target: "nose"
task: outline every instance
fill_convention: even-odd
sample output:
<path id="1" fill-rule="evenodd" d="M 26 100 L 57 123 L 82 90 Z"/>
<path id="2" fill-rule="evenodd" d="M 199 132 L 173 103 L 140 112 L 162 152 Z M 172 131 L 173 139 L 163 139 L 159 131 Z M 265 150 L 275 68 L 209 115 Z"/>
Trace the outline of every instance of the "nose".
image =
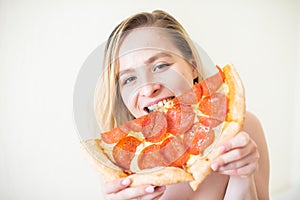
<path id="1" fill-rule="evenodd" d="M 160 89 L 161 87 L 159 83 L 150 83 L 152 84 L 148 84 L 141 87 L 139 91 L 139 95 L 145 97 L 152 97 L 156 95 Z"/>

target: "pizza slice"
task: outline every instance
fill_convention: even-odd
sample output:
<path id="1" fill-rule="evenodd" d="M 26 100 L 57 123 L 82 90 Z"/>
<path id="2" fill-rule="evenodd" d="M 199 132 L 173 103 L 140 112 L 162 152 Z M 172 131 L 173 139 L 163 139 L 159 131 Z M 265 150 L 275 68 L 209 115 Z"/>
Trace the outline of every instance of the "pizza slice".
<path id="1" fill-rule="evenodd" d="M 101 133 L 99 138 L 84 141 L 82 146 L 86 154 L 106 181 L 110 181 L 119 178 L 128 176 L 132 181 L 132 185 L 151 184 L 158 186 L 172 184 L 185 181 L 189 181 L 193 190 L 196 190 L 198 186 L 211 172 L 211 167 L 212 162 L 219 154 L 218 147 L 223 141 L 227 140 L 237 134 L 243 125 L 245 113 L 245 98 L 243 85 L 235 68 L 231 65 L 227 65 L 221 69 L 218 67 L 219 72 L 212 76 L 195 84 L 190 90 L 179 96 L 172 99 L 165 100 L 155 105 L 148 107 L 150 113 L 146 115 L 123 124 L 107 132 Z"/>

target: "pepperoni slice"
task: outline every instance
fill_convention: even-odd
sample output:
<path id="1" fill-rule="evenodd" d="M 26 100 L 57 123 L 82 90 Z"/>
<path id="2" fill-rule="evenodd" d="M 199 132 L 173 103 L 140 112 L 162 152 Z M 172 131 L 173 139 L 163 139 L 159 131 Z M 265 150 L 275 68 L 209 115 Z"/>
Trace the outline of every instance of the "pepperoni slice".
<path id="1" fill-rule="evenodd" d="M 210 96 L 215 93 L 217 89 L 221 86 L 225 79 L 225 76 L 223 71 L 217 66 L 219 73 L 216 74 L 205 79 L 200 82 L 200 84 L 202 88 L 202 94 L 205 96 Z"/>
<path id="2" fill-rule="evenodd" d="M 186 165 L 187 162 L 189 158 L 189 154 L 186 150 L 180 157 L 169 165 L 170 166 L 178 167 L 181 168 L 185 165 Z"/>
<path id="3" fill-rule="evenodd" d="M 199 102 L 202 96 L 202 89 L 201 84 L 195 83 L 193 87 L 188 91 L 184 93 L 178 97 L 177 97 L 179 101 L 181 104 L 190 105 L 195 104 Z"/>
<path id="4" fill-rule="evenodd" d="M 211 96 L 203 98 L 198 107 L 200 111 L 206 115 L 210 116 L 211 119 L 215 119 L 220 121 L 224 121 L 226 119 L 228 103 L 227 97 L 223 94 L 219 93 L 215 93 Z"/>
<path id="5" fill-rule="evenodd" d="M 162 112 L 154 112 L 149 114 L 125 123 L 119 128 L 124 132 L 129 133 L 130 131 L 137 132 L 142 132 L 146 140 L 146 141 L 153 142 L 158 142 L 165 136 L 167 128 L 167 122 L 165 114 Z"/>
<path id="6" fill-rule="evenodd" d="M 117 165 L 126 170 L 129 170 L 130 168 L 130 164 L 135 155 L 136 149 L 141 143 L 141 141 L 132 136 L 128 136 L 119 141 L 113 150 L 113 157 Z"/>
<path id="7" fill-rule="evenodd" d="M 154 145 L 151 145 L 142 150 L 142 151 L 138 158 L 138 166 L 141 170 L 146 169 L 152 168 L 160 166 L 167 166 L 167 163 L 164 157 L 161 155 L 160 150 L 160 145 L 152 144 Z"/>
<path id="8" fill-rule="evenodd" d="M 186 132 L 184 135 L 184 144 L 186 148 L 187 148 L 189 153 L 194 155 L 198 155 L 204 151 L 207 147 L 213 143 L 214 139 L 214 131 L 208 127 L 203 126 L 201 123 L 196 123 L 192 128 L 191 130 Z"/>
<path id="9" fill-rule="evenodd" d="M 161 149 L 160 151 L 161 153 L 168 163 L 168 166 L 179 166 L 181 167 L 186 163 L 188 159 L 188 155 L 186 154 L 186 150 L 182 140 L 181 138 L 177 136 L 178 137 L 171 137 L 165 140 L 161 145 Z"/>
<path id="10" fill-rule="evenodd" d="M 111 130 L 112 131 L 105 132 L 101 134 L 101 139 L 106 143 L 111 144 L 115 143 L 119 141 L 123 138 L 127 136 L 127 133 L 123 131 L 119 128 L 118 127 Z"/>
<path id="11" fill-rule="evenodd" d="M 142 128 L 142 133 L 147 141 L 155 143 L 161 141 L 162 138 L 166 135 L 167 127 L 167 120 L 165 114 L 162 112 L 153 112 L 148 115 L 146 123 L 145 121 Z"/>
<path id="12" fill-rule="evenodd" d="M 120 125 L 120 129 L 124 132 L 128 132 L 127 133 L 131 131 L 137 132 L 141 132 L 143 127 L 144 125 L 145 127 L 145 125 L 150 123 L 148 114 L 143 116 L 138 118 L 131 121 L 124 123 L 121 127 Z"/>
<path id="13" fill-rule="evenodd" d="M 217 126 L 222 123 L 222 121 L 215 119 L 209 118 L 211 117 L 197 116 L 198 119 L 201 124 L 207 127 L 213 128 Z"/>
<path id="14" fill-rule="evenodd" d="M 194 122 L 195 114 L 193 111 L 192 107 L 188 105 L 181 104 L 177 98 L 175 98 L 174 100 L 173 98 L 174 106 L 168 110 L 166 114 L 167 116 L 167 122 L 168 124 L 167 131 L 174 135 L 178 135 L 178 134 L 186 132 L 189 128 L 190 129 Z"/>
<path id="15" fill-rule="evenodd" d="M 183 143 L 182 139 L 179 138 L 181 137 L 170 137 L 165 140 L 161 145 L 154 144 L 147 147 L 142 151 L 138 159 L 138 165 L 140 169 L 145 169 L 152 168 L 160 166 L 166 166 L 183 167 L 186 163 L 188 161 L 189 155 L 186 150 Z"/>
<path id="16" fill-rule="evenodd" d="M 201 98 L 203 94 L 203 93 L 202 89 L 203 91 L 201 84 L 197 83 L 195 83 L 192 90 L 193 90 L 194 94 L 196 95 L 197 101 L 198 102 Z"/>

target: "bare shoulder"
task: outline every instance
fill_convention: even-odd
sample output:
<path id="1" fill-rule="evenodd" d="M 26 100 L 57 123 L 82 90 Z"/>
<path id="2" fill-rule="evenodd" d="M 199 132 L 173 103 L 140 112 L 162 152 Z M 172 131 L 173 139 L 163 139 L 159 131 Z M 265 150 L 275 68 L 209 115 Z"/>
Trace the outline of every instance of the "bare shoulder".
<path id="1" fill-rule="evenodd" d="M 252 113 L 248 111 L 247 110 L 244 123 L 243 130 L 247 132 L 248 131 L 252 132 L 254 130 L 258 130 L 260 133 L 262 130 L 263 132 L 261 123 L 257 116 Z"/>
<path id="2" fill-rule="evenodd" d="M 256 187 L 258 191 L 258 195 L 262 198 L 259 199 L 267 199 L 269 195 L 269 158 L 267 141 L 266 140 L 264 131 L 261 123 L 259 119 L 252 113 L 247 111 L 243 128 L 243 131 L 247 132 L 250 136 L 255 142 L 257 146 L 260 155 L 258 165 L 258 169 L 255 174 L 255 177 Z"/>
<path id="3" fill-rule="evenodd" d="M 263 153 L 268 154 L 267 143 L 265 136 L 265 135 L 262 124 L 261 123 L 257 116 L 250 112 L 246 112 L 246 114 L 244 124 L 242 130 L 243 131 L 247 132 L 250 136 L 256 143 L 258 146 L 260 153 Z"/>

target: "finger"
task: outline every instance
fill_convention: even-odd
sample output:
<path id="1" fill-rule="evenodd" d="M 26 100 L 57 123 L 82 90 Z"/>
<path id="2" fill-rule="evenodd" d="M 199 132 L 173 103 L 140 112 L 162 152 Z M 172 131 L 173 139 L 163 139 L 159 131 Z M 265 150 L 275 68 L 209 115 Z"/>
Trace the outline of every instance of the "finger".
<path id="1" fill-rule="evenodd" d="M 128 178 L 123 178 L 121 179 L 117 179 L 113 181 L 109 182 L 106 182 L 104 186 L 104 191 L 106 194 L 115 193 L 129 186 L 131 182 L 132 181 Z"/>
<path id="2" fill-rule="evenodd" d="M 243 155 L 242 150 L 238 149 L 240 150 L 233 150 L 224 154 L 220 156 L 215 160 L 214 160 L 212 165 L 211 166 L 211 167 L 214 171 L 218 171 L 220 168 L 221 167 L 226 165 L 230 163 L 243 158 L 242 154 Z"/>
<path id="3" fill-rule="evenodd" d="M 252 139 L 246 146 L 239 148 L 231 150 L 221 155 L 215 159 L 211 167 L 215 171 L 220 167 L 224 165 L 228 164 L 232 162 L 240 160 L 244 158 L 249 155 L 253 154 L 254 157 L 259 157 L 257 149 L 257 146 Z"/>
<path id="4" fill-rule="evenodd" d="M 158 200 L 164 193 L 166 189 L 166 187 L 164 186 L 158 186 L 154 188 L 156 189 L 155 190 L 154 193 L 145 195 L 141 197 L 143 198 L 140 199 L 147 200 Z"/>
<path id="5" fill-rule="evenodd" d="M 238 148 L 245 146 L 249 143 L 251 138 L 250 137 L 248 133 L 241 131 L 243 132 L 240 132 L 234 137 L 227 141 L 223 143 L 222 144 L 219 148 L 220 153 L 223 153 L 229 151 L 233 149 Z"/>
<path id="6" fill-rule="evenodd" d="M 247 165 L 251 163 L 257 163 L 259 158 L 259 154 L 258 151 L 255 151 L 255 152 L 245 157 L 244 158 L 237 161 L 231 162 L 225 165 L 219 167 L 218 171 L 220 172 L 229 170 L 233 170 L 238 168 L 242 168 L 242 167 Z"/>
<path id="7" fill-rule="evenodd" d="M 222 166 L 238 160 L 240 160 L 248 156 L 249 155 L 254 154 L 255 151 L 256 153 L 256 149 L 254 145 L 247 145 L 246 147 L 232 150 L 224 154 L 219 156 L 216 160 L 216 162 L 220 165 L 218 166 Z"/>
<path id="8" fill-rule="evenodd" d="M 144 186 L 130 187 L 126 188 L 116 193 L 109 194 L 108 197 L 109 199 L 114 200 L 122 200 L 133 199 L 144 196 L 144 195 L 151 194 L 155 192 L 155 186 L 147 185 L 142 185 Z"/>
<path id="9" fill-rule="evenodd" d="M 233 169 L 220 172 L 221 174 L 233 176 L 239 176 L 244 177 L 248 176 L 252 174 L 257 170 L 258 166 L 258 164 L 256 163 L 251 163 L 249 164 L 244 166 L 240 168 Z"/>
<path id="10" fill-rule="evenodd" d="M 144 196 L 140 199 L 145 200 L 158 200 L 163 196 L 164 192 L 158 193 L 156 191 L 156 193 L 149 195 Z"/>

